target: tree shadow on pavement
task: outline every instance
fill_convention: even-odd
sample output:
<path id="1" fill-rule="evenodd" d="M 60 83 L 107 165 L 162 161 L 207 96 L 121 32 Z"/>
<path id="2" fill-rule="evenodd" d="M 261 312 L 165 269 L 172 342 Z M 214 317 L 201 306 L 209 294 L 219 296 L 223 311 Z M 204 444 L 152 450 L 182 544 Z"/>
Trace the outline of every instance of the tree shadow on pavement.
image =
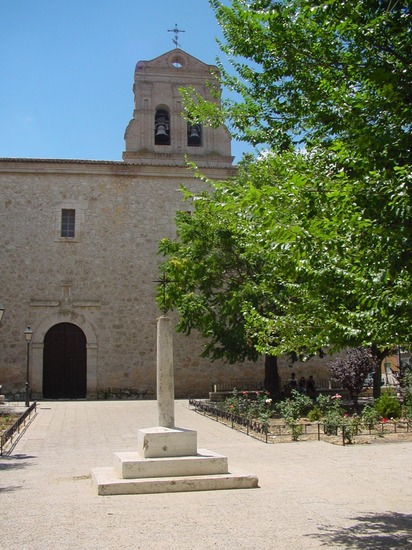
<path id="1" fill-rule="evenodd" d="M 23 454 L 17 454 L 12 456 L 4 456 L 0 457 L 0 472 L 25 469 L 27 467 L 32 465 L 33 463 L 28 460 L 38 458 L 35 456 Z M 10 485 L 8 486 L 0 485 L 0 493 L 13 492 L 22 488 L 22 485 Z M 4 477 L 0 480 L 4 483 Z"/>
<path id="2" fill-rule="evenodd" d="M 355 548 L 365 550 L 389 550 L 393 549 L 412 550 L 412 515 L 408 514 L 394 513 L 389 512 L 381 514 L 373 514 L 351 518 L 355 522 L 352 526 L 344 528 L 322 527 L 322 532 L 308 536 L 320 539 L 326 547 L 333 546 L 340 546 L 344 548 Z"/>
<path id="3" fill-rule="evenodd" d="M 0 471 L 27 468 L 25 467 L 29 466 L 33 464 L 28 460 L 38 458 L 35 456 L 22 454 L 12 455 L 13 456 L 4 455 L 0 457 Z"/>

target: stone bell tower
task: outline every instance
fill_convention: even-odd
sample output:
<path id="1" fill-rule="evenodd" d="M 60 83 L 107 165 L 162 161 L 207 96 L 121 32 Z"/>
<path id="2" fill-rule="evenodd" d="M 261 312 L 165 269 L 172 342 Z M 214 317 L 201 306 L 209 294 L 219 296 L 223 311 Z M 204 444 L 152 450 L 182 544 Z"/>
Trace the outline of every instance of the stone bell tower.
<path id="1" fill-rule="evenodd" d="M 217 129 L 200 125 L 189 125 L 182 116 L 183 108 L 179 88 L 191 85 L 204 98 L 211 101 L 220 101 L 211 95 L 210 83 L 220 91 L 220 86 L 214 75 L 218 72 L 217 67 L 204 63 L 177 48 L 149 61 L 139 61 L 136 66 L 133 89 L 135 98 L 133 118 L 126 129 L 125 136 L 126 149 L 123 155 L 123 161 L 132 163 L 156 165 L 183 166 L 186 156 L 200 167 L 231 167 L 233 160 L 231 153 L 231 140 L 228 130 L 223 126 Z"/>

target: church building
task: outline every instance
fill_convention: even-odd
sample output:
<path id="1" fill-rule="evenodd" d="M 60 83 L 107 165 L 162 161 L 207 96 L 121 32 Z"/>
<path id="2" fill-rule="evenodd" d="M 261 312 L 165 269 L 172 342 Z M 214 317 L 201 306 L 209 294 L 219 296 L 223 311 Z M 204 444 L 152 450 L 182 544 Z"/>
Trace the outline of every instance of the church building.
<path id="1" fill-rule="evenodd" d="M 26 343 L 23 330 L 29 325 L 34 334 L 29 346 L 30 386 L 32 398 L 152 398 L 156 396 L 156 319 L 161 314 L 154 300 L 161 259 L 157 253 L 158 243 L 164 237 L 173 238 L 175 232 L 174 217 L 177 210 L 188 209 L 179 190 L 182 185 L 194 191 L 200 191 L 203 185 L 186 166 L 186 156 L 207 178 L 223 180 L 235 174 L 229 131 L 223 126 L 217 129 L 199 125 L 190 126 L 182 116 L 180 86 L 192 86 L 204 97 L 212 100 L 209 83 L 219 86 L 214 76 L 218 70 L 177 48 L 152 60 L 137 62 L 134 78 L 134 111 L 125 133 L 125 148 L 122 161 L 108 161 L 0 158 L 1 290 L 0 299 L 6 310 L 0 328 L 0 382 L 6 395 L 23 395 L 26 379 Z M 202 342 L 199 337 L 176 334 L 174 343 L 175 393 L 177 398 L 208 396 L 212 382 L 240 379 L 263 380 L 262 364 L 227 365 L 201 358 Z"/>

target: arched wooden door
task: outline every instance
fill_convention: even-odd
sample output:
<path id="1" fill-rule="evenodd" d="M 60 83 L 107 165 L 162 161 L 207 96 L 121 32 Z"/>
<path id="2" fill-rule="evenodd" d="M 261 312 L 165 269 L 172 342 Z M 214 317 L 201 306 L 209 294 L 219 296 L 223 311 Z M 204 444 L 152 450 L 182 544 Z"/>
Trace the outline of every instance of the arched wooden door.
<path id="1" fill-rule="evenodd" d="M 86 339 L 85 335 L 81 329 L 75 325 L 70 323 L 59 323 L 52 327 L 46 334 L 44 341 L 43 370 L 43 397 L 55 399 L 58 398 L 86 398 L 87 360 Z"/>

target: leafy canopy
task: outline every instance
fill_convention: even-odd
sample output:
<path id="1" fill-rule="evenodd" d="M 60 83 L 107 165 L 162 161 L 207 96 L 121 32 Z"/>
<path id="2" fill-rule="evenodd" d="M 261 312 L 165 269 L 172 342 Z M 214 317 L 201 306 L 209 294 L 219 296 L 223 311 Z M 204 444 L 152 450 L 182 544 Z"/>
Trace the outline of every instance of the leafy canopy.
<path id="1" fill-rule="evenodd" d="M 349 155 L 356 149 L 357 155 L 373 169 L 411 163 L 412 85 L 411 61 L 412 57 L 412 19 L 410 2 L 394 0 L 277 0 L 234 0 L 230 2 L 210 1 L 226 40 L 220 46 L 230 61 L 235 74 L 227 72 L 223 65 L 219 64 L 225 86 L 239 94 L 240 100 L 226 101 L 224 115 L 238 137 L 255 144 L 268 144 L 272 149 L 283 150 L 297 144 L 313 145 L 321 143 L 328 146 L 335 141 L 341 142 Z"/>
<path id="2" fill-rule="evenodd" d="M 275 355 L 286 352 L 313 352 L 326 345 L 337 348 L 374 345 L 382 349 L 411 342 L 412 174 L 411 168 L 412 82 L 410 63 L 412 56 L 412 27 L 410 4 L 402 1 L 338 0 L 233 0 L 229 2 L 209 0 L 224 33 L 223 51 L 230 59 L 235 74 L 226 72 L 220 63 L 223 85 L 238 93 L 236 101 L 224 101 L 222 111 L 203 101 L 193 89 L 182 91 L 189 118 L 217 126 L 227 119 L 234 135 L 255 145 L 265 144 L 270 152 L 256 159 L 246 158 L 233 182 L 208 183 L 212 191 L 197 197 L 186 193 L 193 209 L 193 216 L 177 215 L 178 240 L 162 240 L 159 251 L 167 258 L 161 268 L 170 281 L 166 293 L 166 307 L 179 309 L 179 329 L 188 333 L 195 327 L 210 340 L 204 353 L 229 359 L 255 358 L 258 353 Z"/>
<path id="3" fill-rule="evenodd" d="M 397 173 L 396 180 L 382 187 L 382 193 L 387 189 L 386 207 L 377 219 L 369 218 L 359 200 L 372 184 L 375 188 L 381 183 L 372 177 L 355 181 L 347 177 L 330 154 L 306 154 L 288 152 L 245 161 L 233 182 L 209 182 L 212 190 L 197 196 L 185 192 L 193 210 L 192 214 L 179 213 L 177 217 L 177 240 L 163 239 L 159 250 L 167 259 L 161 267 L 168 280 L 165 306 L 170 309 L 177 308 L 180 314 L 179 330 L 189 333 L 194 327 L 211 340 L 206 351 L 215 357 L 250 358 L 259 353 L 273 355 L 290 352 L 313 353 L 325 346 L 333 348 L 376 344 L 382 348 L 390 348 L 395 342 L 409 342 L 412 310 L 409 298 L 412 291 L 410 272 L 411 240 L 403 224 L 399 223 L 390 228 L 394 214 L 411 217 L 410 196 L 405 192 L 403 202 L 399 197 L 408 179 L 403 172 Z M 400 191 L 390 199 L 396 185 Z"/>

